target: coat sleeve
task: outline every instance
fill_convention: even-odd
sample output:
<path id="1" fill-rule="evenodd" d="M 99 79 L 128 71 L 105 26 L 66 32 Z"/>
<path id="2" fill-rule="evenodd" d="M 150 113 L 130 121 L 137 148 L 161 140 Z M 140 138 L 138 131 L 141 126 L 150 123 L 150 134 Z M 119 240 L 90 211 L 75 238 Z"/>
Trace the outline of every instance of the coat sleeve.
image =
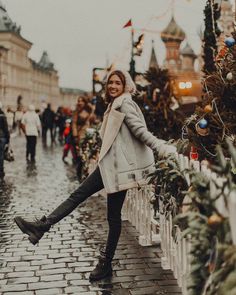
<path id="1" fill-rule="evenodd" d="M 138 105 L 136 105 L 133 101 L 129 99 L 125 99 L 122 104 L 120 108 L 121 112 L 125 114 L 125 120 L 124 118 L 125 123 L 134 136 L 148 146 L 153 150 L 157 150 L 158 151 L 162 145 L 166 143 L 166 141 L 156 138 L 152 133 L 148 131 L 145 123 L 138 112 Z"/>

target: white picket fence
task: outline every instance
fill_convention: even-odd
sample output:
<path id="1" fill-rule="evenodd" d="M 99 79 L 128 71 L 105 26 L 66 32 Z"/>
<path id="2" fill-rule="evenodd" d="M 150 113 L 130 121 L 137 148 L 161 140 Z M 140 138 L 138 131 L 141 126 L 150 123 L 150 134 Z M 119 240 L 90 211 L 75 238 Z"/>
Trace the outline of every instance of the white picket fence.
<path id="1" fill-rule="evenodd" d="M 160 214 L 159 215 L 158 223 L 154 216 L 153 206 L 150 202 L 154 193 L 154 189 L 152 185 L 148 185 L 139 189 L 131 189 L 127 192 L 127 196 L 125 202 L 122 212 L 122 219 L 127 220 L 136 228 L 139 233 L 139 243 L 144 246 L 153 245 L 159 242 L 164 255 L 161 260 L 163 269 L 171 269 L 178 282 L 178 284 L 182 289 L 182 294 L 187 295 L 187 281 L 190 271 L 190 257 L 189 253 L 191 248 L 191 237 L 183 238 L 181 231 L 177 226 L 175 229 L 175 240 L 172 236 L 173 224 L 171 215 L 167 219 L 164 215 Z M 222 215 L 229 217 L 233 240 L 234 244 L 236 244 L 236 190 L 231 192 L 228 202 L 229 211 L 226 207 L 223 198 L 220 198 L 217 202 L 217 208 Z M 194 169 L 203 173 L 209 178 L 216 180 L 219 184 L 223 184 L 224 180 L 211 171 L 206 165 L 197 161 L 190 160 L 181 154 L 175 154 L 180 166 L 181 171 L 187 168 Z M 211 194 L 215 196 L 217 189 L 212 182 L 211 190 Z M 95 162 L 91 163 L 91 171 L 96 163 Z M 186 177 L 190 186 L 190 181 L 187 174 Z M 159 204 L 161 209 L 162 205 L 163 204 Z"/>

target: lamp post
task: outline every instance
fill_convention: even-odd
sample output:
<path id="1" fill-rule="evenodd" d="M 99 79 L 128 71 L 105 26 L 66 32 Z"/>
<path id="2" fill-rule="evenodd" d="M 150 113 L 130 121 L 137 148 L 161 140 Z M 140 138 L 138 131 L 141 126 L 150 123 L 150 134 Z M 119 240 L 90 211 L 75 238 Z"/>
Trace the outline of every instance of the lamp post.
<path id="1" fill-rule="evenodd" d="M 132 28 L 131 33 L 131 56 L 130 67 L 130 71 L 129 71 L 132 78 L 133 80 L 135 77 L 135 67 L 134 52 L 134 31 Z"/>

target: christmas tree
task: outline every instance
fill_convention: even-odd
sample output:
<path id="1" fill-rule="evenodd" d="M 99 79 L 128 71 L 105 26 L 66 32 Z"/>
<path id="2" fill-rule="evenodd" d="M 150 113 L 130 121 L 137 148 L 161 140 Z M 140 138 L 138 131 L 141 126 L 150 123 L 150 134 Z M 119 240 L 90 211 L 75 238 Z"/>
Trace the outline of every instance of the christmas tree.
<path id="1" fill-rule="evenodd" d="M 148 128 L 153 134 L 159 138 L 167 140 L 172 139 L 179 139 L 183 122 L 182 120 L 183 116 L 178 109 L 179 108 L 178 101 L 174 93 L 173 77 L 171 77 L 167 69 L 163 69 L 159 68 L 151 68 L 144 74 L 144 78 L 148 81 L 149 85 L 144 90 L 140 91 L 138 95 L 134 98 L 140 107 L 144 115 Z"/>
<path id="2" fill-rule="evenodd" d="M 218 144 L 222 146 L 224 155 L 229 156 L 224 139 L 230 139 L 233 144 L 236 145 L 236 61 L 236 32 L 232 32 L 232 36 L 225 38 L 225 45 L 220 50 L 215 59 L 215 66 L 216 70 L 206 77 L 203 82 L 204 92 L 203 98 L 200 106 L 197 107 L 195 114 L 188 118 L 185 125 L 188 137 L 190 141 L 198 150 L 201 159 L 205 158 L 214 162 L 216 158 L 216 154 L 215 149 Z"/>

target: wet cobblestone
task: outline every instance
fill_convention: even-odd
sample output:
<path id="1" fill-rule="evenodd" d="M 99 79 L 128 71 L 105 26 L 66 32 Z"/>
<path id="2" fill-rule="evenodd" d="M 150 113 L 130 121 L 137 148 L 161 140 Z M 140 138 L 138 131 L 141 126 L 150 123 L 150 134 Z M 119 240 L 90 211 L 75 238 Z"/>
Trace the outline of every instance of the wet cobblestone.
<path id="1" fill-rule="evenodd" d="M 68 196 L 78 185 L 72 166 L 64 164 L 61 160 L 61 146 L 43 148 L 39 139 L 37 150 L 36 165 L 27 165 L 25 159 L 25 141 L 23 137 L 12 138 L 12 145 L 16 159 L 13 163 L 6 163 L 6 178 L 0 189 L 0 294 L 4 295 L 17 294 L 31 295 L 70 294 L 93 295 L 144 295 L 148 294 L 171 295 L 181 295 L 180 290 L 170 271 L 162 270 L 160 262 L 161 252 L 159 246 L 142 247 L 137 243 L 138 234 L 128 222 L 123 222 L 122 233 L 115 258 L 113 263 L 114 269 L 114 276 L 91 284 L 88 279 L 90 271 L 94 268 L 100 246 L 105 244 L 107 234 L 106 211 L 106 199 L 101 196 L 93 196 L 84 204 L 50 230 L 36 246 L 30 244 L 13 222 L 13 217 L 18 214 L 30 219 L 46 215 Z"/>

